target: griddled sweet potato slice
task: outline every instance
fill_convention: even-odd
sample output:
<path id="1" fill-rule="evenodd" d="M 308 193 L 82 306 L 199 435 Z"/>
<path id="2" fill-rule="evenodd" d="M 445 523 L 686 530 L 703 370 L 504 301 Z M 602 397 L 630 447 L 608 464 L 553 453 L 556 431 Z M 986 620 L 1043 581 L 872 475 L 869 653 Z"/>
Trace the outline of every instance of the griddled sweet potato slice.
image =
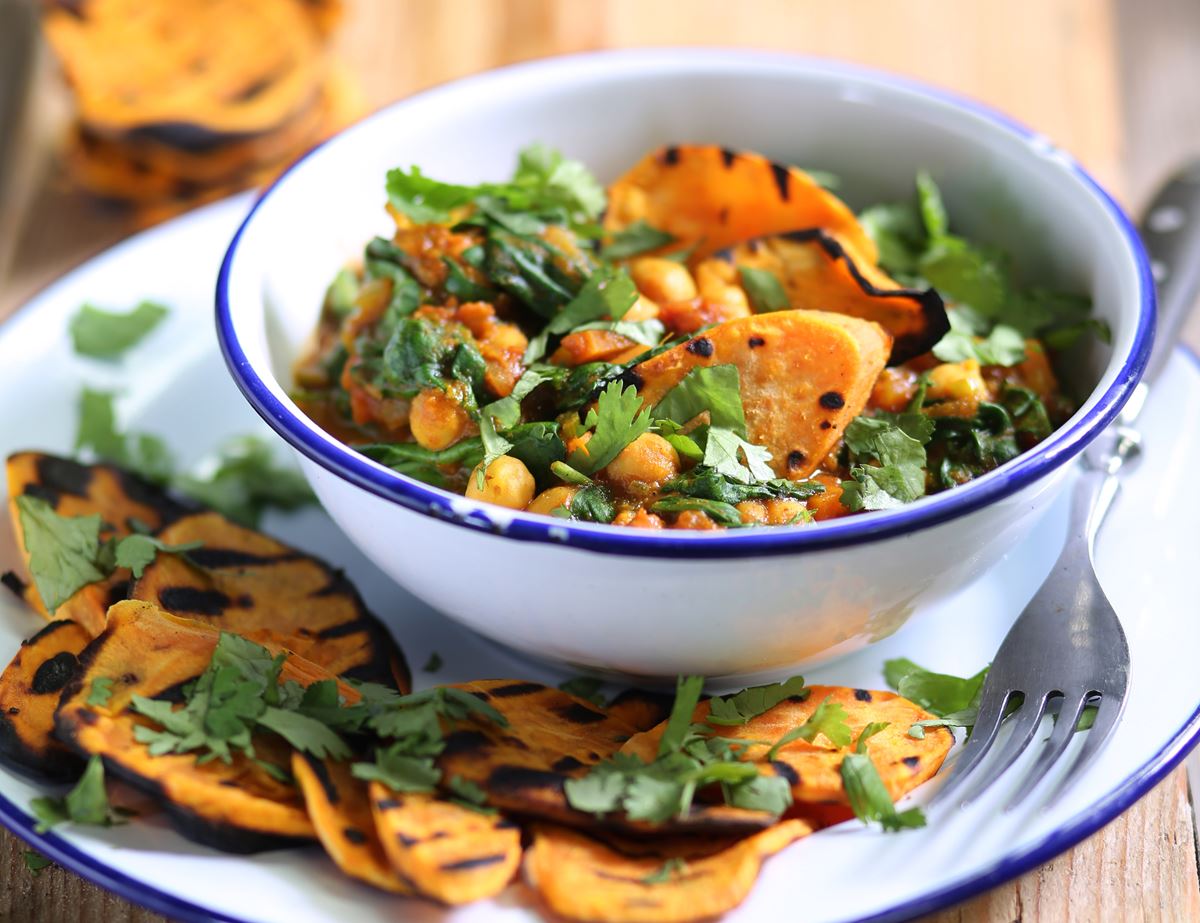
<path id="1" fill-rule="evenodd" d="M 153 531 L 187 513 L 188 509 L 160 488 L 118 467 L 105 464 L 85 465 L 70 459 L 37 452 L 19 452 L 8 457 L 6 468 L 10 513 L 26 567 L 28 560 L 15 501 L 21 495 L 35 496 L 49 503 L 60 516 L 99 515 L 104 525 L 103 535 L 120 537 L 130 534 L 134 521 Z M 130 572 L 121 567 L 108 579 L 81 588 L 52 614 L 48 613 L 34 585 L 13 574 L 5 575 L 4 582 L 37 611 L 47 618 L 71 619 L 81 624 L 93 637 L 103 630 L 105 613 L 111 603 L 126 597 Z"/>
<path id="2" fill-rule="evenodd" d="M 151 602 L 171 613 L 261 640 L 270 639 L 333 673 L 359 679 L 394 684 L 407 693 L 411 683 L 407 663 L 385 628 L 375 618 L 345 575 L 319 559 L 231 521 L 216 512 L 185 516 L 161 531 L 158 538 L 173 545 L 199 541 L 204 545 L 185 556 L 159 555 L 133 587 L 131 597 Z"/>
<path id="3" fill-rule="evenodd" d="M 712 145 L 680 145 L 661 148 L 647 155 L 610 187 L 604 230 L 612 234 L 640 220 L 677 238 L 671 248 L 695 247 L 691 257 L 695 260 L 742 241 L 801 228 L 823 228 L 840 234 L 873 265 L 878 257 L 875 246 L 848 206 L 800 169 L 775 163 L 756 153 L 738 152 Z"/>
<path id="4" fill-rule="evenodd" d="M 319 839 L 333 862 L 346 874 L 383 890 L 405 895 L 416 893 L 411 885 L 389 862 L 375 825 L 367 782 L 354 778 L 349 763 L 328 759 L 322 760 L 297 752 L 292 755 L 292 773 L 303 794 L 307 812 Z"/>
<path id="5" fill-rule="evenodd" d="M 145 720 L 127 709 L 133 695 L 168 698 L 204 671 L 220 636 L 216 629 L 174 617 L 145 602 L 125 601 L 111 607 L 106 628 L 81 654 L 82 671 L 65 690 L 56 716 L 56 733 L 65 743 L 84 756 L 101 755 L 107 772 L 159 798 L 177 830 L 190 839 L 225 851 L 247 853 L 310 841 L 315 835 L 300 792 L 239 752 L 228 765 L 217 759 L 198 765 L 194 754 L 150 755 L 146 746 L 134 738 L 134 727 Z M 290 748 L 270 734 L 255 740 L 256 758 L 286 770 L 290 762 Z M 280 678 L 306 685 L 330 675 L 298 657 L 288 656 Z M 106 705 L 88 705 L 93 682 L 101 677 L 114 680 Z M 352 702 L 358 695 L 347 686 L 341 691 Z"/>
<path id="6" fill-rule="evenodd" d="M 83 761 L 54 737 L 54 715 L 62 690 L 81 670 L 78 658 L 91 639 L 91 635 L 80 625 L 68 620 L 56 620 L 47 625 L 33 637 L 23 642 L 16 656 L 0 676 L 0 762 L 37 779 L 48 781 L 71 781 L 83 770 Z"/>
<path id="7" fill-rule="evenodd" d="M 906 289 L 869 261 L 855 255 L 853 249 L 835 234 L 819 229 L 793 231 L 739 244 L 731 250 L 730 257 L 737 265 L 770 271 L 781 281 L 792 308 L 824 311 L 850 315 L 879 323 L 893 338 L 889 364 L 898 364 L 929 351 L 949 329 L 949 321 L 942 298 L 932 288 L 922 291 Z"/>
<path id="8" fill-rule="evenodd" d="M 549 819 L 569 825 L 594 827 L 599 823 L 629 832 L 660 835 L 691 831 L 713 834 L 743 834 L 767 827 L 775 818 L 770 814 L 718 805 L 695 805 L 687 815 L 658 824 L 627 820 L 623 815 L 611 815 L 600 821 L 569 806 L 563 789 L 567 779 L 585 774 L 588 767 L 610 756 L 637 731 L 635 727 L 579 698 L 540 683 L 512 680 L 488 680 L 461 684 L 457 686 L 482 698 L 508 718 L 508 727 L 485 724 L 451 733 L 438 763 L 446 778 L 456 775 L 480 785 L 488 795 L 488 803 L 505 811 Z"/>
<path id="9" fill-rule="evenodd" d="M 503 890 L 516 872 L 521 860 L 521 834 L 518 825 L 501 815 L 480 813 L 429 794 L 395 792 L 379 782 L 370 782 L 370 803 L 379 837 L 391 865 L 421 894 L 449 905 L 463 904 L 493 896 Z"/>
<path id="10" fill-rule="evenodd" d="M 894 801 L 935 775 L 953 744 L 952 734 L 945 728 L 928 728 L 922 740 L 907 736 L 912 724 L 935 717 L 910 701 L 891 692 L 813 685 L 804 701 L 787 700 L 740 726 L 715 728 L 718 735 L 755 740 L 776 741 L 793 728 L 802 725 L 826 698 L 845 708 L 853 742 L 870 722 L 887 722 L 887 727 L 867 740 L 867 749 Z M 793 798 L 797 803 L 848 805 L 840 772 L 844 751 L 819 734 L 812 743 L 799 739 L 783 746 L 772 763 L 763 763 L 763 771 L 783 776 L 791 783 Z M 635 736 L 620 749 L 624 752 L 652 759 L 665 724 Z M 749 747 L 743 757 L 750 761 L 764 761 L 769 744 Z M 699 703 L 692 719 L 700 723 L 708 714 L 709 702 Z"/>
<path id="11" fill-rule="evenodd" d="M 730 320 L 632 368 L 640 380 L 639 390 L 645 404 L 656 404 L 695 367 L 734 364 L 738 370 L 749 439 L 772 452 L 771 466 L 778 476 L 801 480 L 813 472 L 840 438 L 845 426 L 864 409 L 875 381 L 886 362 L 891 341 L 887 333 L 876 323 L 844 315 L 813 311 L 784 311 Z"/>
<path id="12" fill-rule="evenodd" d="M 549 826 L 537 827 L 532 845 L 526 854 L 525 875 L 550 909 L 561 916 L 591 923 L 682 923 L 713 918 L 739 905 L 756 881 L 763 860 L 813 831 L 806 822 L 797 819 L 783 821 L 716 854 L 665 866 L 663 857 L 629 857 L 575 831 Z"/>

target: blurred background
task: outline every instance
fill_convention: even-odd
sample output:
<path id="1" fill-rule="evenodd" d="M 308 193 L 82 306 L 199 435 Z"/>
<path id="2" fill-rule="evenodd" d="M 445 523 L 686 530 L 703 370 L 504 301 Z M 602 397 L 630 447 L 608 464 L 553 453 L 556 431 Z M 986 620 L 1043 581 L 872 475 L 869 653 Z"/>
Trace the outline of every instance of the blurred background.
<path id="1" fill-rule="evenodd" d="M 722 45 L 779 50 L 846 60 L 914 77 L 986 102 L 1047 135 L 1077 157 L 1136 216 L 1168 173 L 1200 154 L 1200 0 L 858 0 L 851 4 L 810 0 L 0 0 L 0 318 L 71 267 L 136 231 L 238 190 L 261 185 L 311 145 L 366 112 L 434 84 L 497 66 L 549 55 L 627 46 Z M 1176 879 L 1195 892 L 1196 865 L 1176 861 L 1196 834 L 1179 774 L 1124 818 L 1053 864 L 937 920 L 1065 919 L 1068 906 L 1083 907 L 1081 919 L 1103 919 L 1107 908 L 1140 900 L 1126 885 L 1141 880 L 1148 894 Z M 20 844 L 3 834 L 0 838 L 0 918 L 12 920 L 141 921 L 157 920 L 70 876 L 35 883 L 20 864 Z M 1194 316 L 1184 339 L 1200 345 L 1200 317 Z M 487 144 L 463 125 L 463 144 Z"/>

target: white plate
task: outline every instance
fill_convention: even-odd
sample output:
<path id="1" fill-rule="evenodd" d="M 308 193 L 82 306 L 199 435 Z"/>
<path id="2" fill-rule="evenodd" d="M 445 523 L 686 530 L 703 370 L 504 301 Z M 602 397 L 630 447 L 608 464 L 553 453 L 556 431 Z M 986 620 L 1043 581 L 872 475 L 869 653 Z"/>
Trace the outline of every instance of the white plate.
<path id="1" fill-rule="evenodd" d="M 1011 781 L 962 814 L 934 813 L 926 829 L 888 836 L 851 822 L 797 843 L 768 863 L 752 894 L 729 920 L 790 919 L 802 900 L 807 921 L 899 920 L 960 901 L 1040 864 L 1084 838 L 1147 792 L 1185 754 L 1200 733 L 1200 674 L 1193 661 L 1200 644 L 1193 571 L 1200 560 L 1200 492 L 1187 488 L 1200 444 L 1200 363 L 1180 351 L 1142 416 L 1147 457 L 1128 477 L 1099 544 L 1099 574 L 1129 633 L 1134 678 L 1125 717 L 1101 759 L 1052 811 L 1033 806 L 998 817 L 997 805 Z M 216 350 L 211 309 L 213 280 L 224 247 L 250 202 L 241 197 L 209 207 L 131 239 L 68 275 L 38 296 L 0 330 L 0 451 L 34 448 L 69 452 L 74 437 L 76 396 L 84 383 L 123 391 L 119 408 L 126 427 L 163 434 L 183 462 L 194 462 L 229 434 L 265 430 L 229 381 Z M 177 919 L 302 923 L 386 920 L 535 921 L 539 914 L 530 890 L 518 883 L 497 899 L 448 912 L 423 902 L 386 896 L 341 876 L 318 848 L 233 857 L 188 843 L 155 818 L 108 830 L 65 827 L 45 835 L 35 835 L 28 805 L 39 789 L 0 771 L 0 821 L 49 857 L 125 897 Z M 990 659 L 1012 620 L 1044 577 L 1063 539 L 1065 511 L 1060 507 L 984 581 L 870 650 L 821 669 L 809 679 L 863 687 L 882 686 L 881 665 L 887 657 L 907 656 L 929 667 L 961 674 L 974 672 Z M 435 677 L 417 673 L 417 684 L 499 676 L 561 680 L 445 620 L 382 577 L 317 510 L 266 522 L 266 527 L 346 568 L 374 610 L 392 627 L 415 668 L 436 649 L 447 664 Z M 70 315 L 82 301 L 127 306 L 146 296 L 174 306 L 172 316 L 118 367 L 74 357 L 64 332 Z M 7 660 L 41 622 L 13 599 L 0 599 L 0 657 Z M 5 529 L 0 564 L 10 568 L 17 556 Z"/>

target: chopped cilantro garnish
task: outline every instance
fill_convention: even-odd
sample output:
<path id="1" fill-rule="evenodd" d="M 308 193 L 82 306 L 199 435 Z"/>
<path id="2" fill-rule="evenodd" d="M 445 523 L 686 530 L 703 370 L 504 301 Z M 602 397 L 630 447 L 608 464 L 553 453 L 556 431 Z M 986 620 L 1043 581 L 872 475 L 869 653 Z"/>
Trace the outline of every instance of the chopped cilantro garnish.
<path id="1" fill-rule="evenodd" d="M 33 850 L 29 849 L 25 849 L 22 853 L 23 861 L 27 869 L 34 878 L 38 877 L 43 870 L 53 865 L 53 861 Z"/>
<path id="2" fill-rule="evenodd" d="M 847 754 L 843 759 L 840 772 L 850 805 L 856 816 L 865 822 L 878 821 L 886 832 L 925 826 L 925 819 L 922 811 L 916 807 L 897 813 L 894 803 L 867 750 L 866 745 L 869 738 L 886 727 L 886 723 L 872 723 L 861 732 L 854 753 Z"/>
<path id="3" fill-rule="evenodd" d="M 81 355 L 105 359 L 116 359 L 143 339 L 166 317 L 169 311 L 165 306 L 151 301 L 142 301 L 129 312 L 123 313 L 106 311 L 85 303 L 71 319 L 69 329 L 75 351 Z"/>
<path id="4" fill-rule="evenodd" d="M 117 425 L 113 394 L 84 387 L 79 398 L 79 414 L 75 442 L 75 450 L 89 450 L 99 459 L 123 466 L 153 483 L 164 484 L 170 480 L 174 463 L 170 452 L 160 437 L 143 433 L 128 434 L 121 432 Z"/>
<path id="5" fill-rule="evenodd" d="M 140 578 L 148 565 L 153 562 L 158 552 L 162 552 L 185 555 L 189 551 L 199 548 L 203 544 L 200 540 L 173 545 L 166 543 L 155 537 L 139 533 L 125 537 L 117 543 L 115 551 L 115 562 L 117 566 L 129 568 L 135 578 Z"/>
<path id="6" fill-rule="evenodd" d="M 737 366 L 730 364 L 694 367 L 676 386 L 669 390 L 654 408 L 654 419 L 667 419 L 681 425 L 687 424 L 703 413 L 708 412 L 710 426 L 725 428 L 742 437 L 746 437 L 746 425 L 740 390 L 740 382 Z"/>
<path id="7" fill-rule="evenodd" d="M 676 693 L 672 709 L 661 737 L 657 755 L 661 757 L 678 751 L 681 747 L 685 736 L 692 722 L 692 717 L 703 690 L 704 676 L 681 676 L 677 678 Z"/>
<path id="8" fill-rule="evenodd" d="M 101 757 L 93 754 L 78 782 L 65 797 L 39 797 L 32 800 L 30 806 L 38 822 L 35 831 L 42 834 L 55 825 L 65 822 L 97 826 L 110 826 L 124 822 L 127 811 L 113 808 L 109 803 L 105 787 L 105 774 Z"/>
<path id="9" fill-rule="evenodd" d="M 573 451 L 567 460 L 571 467 L 587 475 L 593 474 L 606 466 L 628 445 L 649 429 L 651 422 L 650 410 L 642 407 L 642 400 L 634 386 L 625 387 L 619 382 L 611 382 L 600 395 L 596 407 L 590 409 L 584 421 L 584 429 L 593 431 L 587 445 Z"/>
<path id="10" fill-rule="evenodd" d="M 89 706 L 95 706 L 102 707 L 107 705 L 112 695 L 113 691 L 112 687 L 114 682 L 112 677 L 97 677 L 91 682 L 89 694 L 86 703 Z"/>
<path id="11" fill-rule="evenodd" d="M 734 695 L 725 697 L 714 697 L 710 702 L 710 711 L 706 721 L 714 725 L 735 726 L 744 724 L 789 698 L 801 700 L 807 697 L 808 692 L 802 676 L 794 676 L 781 683 L 749 687 Z"/>
<path id="12" fill-rule="evenodd" d="M 443 665 L 443 659 L 437 651 L 432 651 L 426 662 L 422 668 L 423 672 L 434 673 L 441 669 Z"/>
<path id="13" fill-rule="evenodd" d="M 649 885 L 663 884 L 685 873 L 687 869 L 686 861 L 678 857 L 670 857 L 658 868 L 652 871 L 640 879 L 641 883 Z"/>
<path id="14" fill-rule="evenodd" d="M 933 348 L 933 354 L 943 362 L 961 362 L 972 358 L 985 366 L 1013 366 L 1026 360 L 1026 341 L 1016 329 L 1004 324 L 997 324 L 985 338 L 979 340 L 954 319 L 959 312 L 951 310 L 951 329 Z"/>
<path id="15" fill-rule="evenodd" d="M 181 491 L 241 524 L 254 527 L 267 509 L 293 510 L 315 503 L 315 497 L 301 473 L 292 466 L 276 464 L 270 444 L 255 436 L 239 436 L 224 443 L 200 474 L 185 475 L 176 479 L 175 484 Z"/>
<path id="16" fill-rule="evenodd" d="M 69 517 L 59 516 L 45 500 L 27 494 L 15 498 L 25 548 L 30 556 L 29 569 L 41 599 L 51 614 L 78 590 L 88 584 L 104 579 L 111 569 L 101 566 L 100 515 Z"/>
<path id="17" fill-rule="evenodd" d="M 377 752 L 373 762 L 359 762 L 352 765 L 353 776 L 366 781 L 379 781 L 394 791 L 420 793 L 433 791 L 441 777 L 441 771 L 435 767 L 433 756 L 414 756 L 405 752 L 405 742 L 398 742 Z"/>
<path id="18" fill-rule="evenodd" d="M 929 440 L 935 425 L 932 419 L 919 412 L 896 415 L 860 416 L 851 421 L 845 432 L 845 444 L 850 456 L 852 480 L 842 481 L 842 503 L 850 510 L 869 510 L 888 509 L 916 499 L 925 493 L 926 444 Z"/>
<path id="19" fill-rule="evenodd" d="M 742 524 L 741 513 L 732 505 L 722 501 L 686 496 L 668 496 L 657 500 L 650 508 L 652 512 L 674 514 L 686 511 L 694 511 L 703 512 L 719 525 L 736 527 Z"/>
<path id="20" fill-rule="evenodd" d="M 800 739 L 810 743 L 821 733 L 836 747 L 847 747 L 851 742 L 851 731 L 846 721 L 848 716 L 843 706 L 826 698 L 818 706 L 804 724 L 796 727 L 787 732 L 771 747 L 766 756 L 767 761 L 774 760 L 779 750 L 793 741 Z"/>
<path id="21" fill-rule="evenodd" d="M 601 259 L 613 261 L 622 260 L 672 244 L 677 239 L 671 234 L 653 227 L 643 220 L 639 219 L 616 233 L 611 241 L 600 250 Z"/>
<path id="22" fill-rule="evenodd" d="M 741 281 L 753 309 L 757 313 L 763 313 L 786 310 L 791 306 L 786 292 L 778 277 L 772 271 L 745 266 L 740 266 L 739 270 Z"/>
<path id="23" fill-rule="evenodd" d="M 775 473 L 768 463 L 772 456 L 766 448 L 746 441 L 732 430 L 714 426 L 708 429 L 705 440 L 703 464 L 723 476 L 744 483 L 759 482 L 772 479 Z"/>

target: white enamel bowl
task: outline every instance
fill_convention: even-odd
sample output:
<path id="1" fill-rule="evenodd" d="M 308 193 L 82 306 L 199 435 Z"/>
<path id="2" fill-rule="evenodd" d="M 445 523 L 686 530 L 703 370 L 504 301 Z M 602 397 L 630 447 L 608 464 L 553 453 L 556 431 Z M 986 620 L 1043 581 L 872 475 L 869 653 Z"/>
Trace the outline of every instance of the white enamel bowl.
<path id="1" fill-rule="evenodd" d="M 728 683 L 775 675 L 860 649 L 982 575 L 1027 536 L 1062 487 L 1068 464 L 1115 416 L 1139 378 L 1152 340 L 1154 302 L 1148 263 L 1128 219 L 1089 176 L 1044 139 L 974 104 L 889 76 L 791 56 L 718 50 L 648 50 L 565 57 L 503 69 L 447 85 L 394 104 L 347 130 L 303 159 L 263 195 L 228 248 L 217 289 L 218 333 L 230 372 L 250 403 L 294 449 L 321 502 L 349 537 L 391 577 L 444 613 L 497 641 L 534 656 L 569 666 L 651 679 L 698 672 Z M 566 522 L 477 503 L 409 479 L 357 454 L 313 425 L 288 397 L 289 366 L 313 328 L 327 281 L 375 235 L 389 231 L 382 183 L 390 166 L 418 164 L 430 176 L 468 183 L 506 177 L 520 148 L 536 139 L 561 149 L 609 180 L 655 145 L 676 142 L 712 142 L 838 173 L 852 205 L 909 196 L 916 169 L 930 169 L 944 190 L 952 217 L 962 231 L 1011 250 L 1023 271 L 1043 282 L 1092 293 L 1096 315 L 1111 325 L 1112 346 L 1091 342 L 1071 361 L 1067 384 L 1086 400 L 1068 424 L 1031 452 L 968 485 L 896 510 L 800 527 L 709 534 L 647 531 Z"/>

